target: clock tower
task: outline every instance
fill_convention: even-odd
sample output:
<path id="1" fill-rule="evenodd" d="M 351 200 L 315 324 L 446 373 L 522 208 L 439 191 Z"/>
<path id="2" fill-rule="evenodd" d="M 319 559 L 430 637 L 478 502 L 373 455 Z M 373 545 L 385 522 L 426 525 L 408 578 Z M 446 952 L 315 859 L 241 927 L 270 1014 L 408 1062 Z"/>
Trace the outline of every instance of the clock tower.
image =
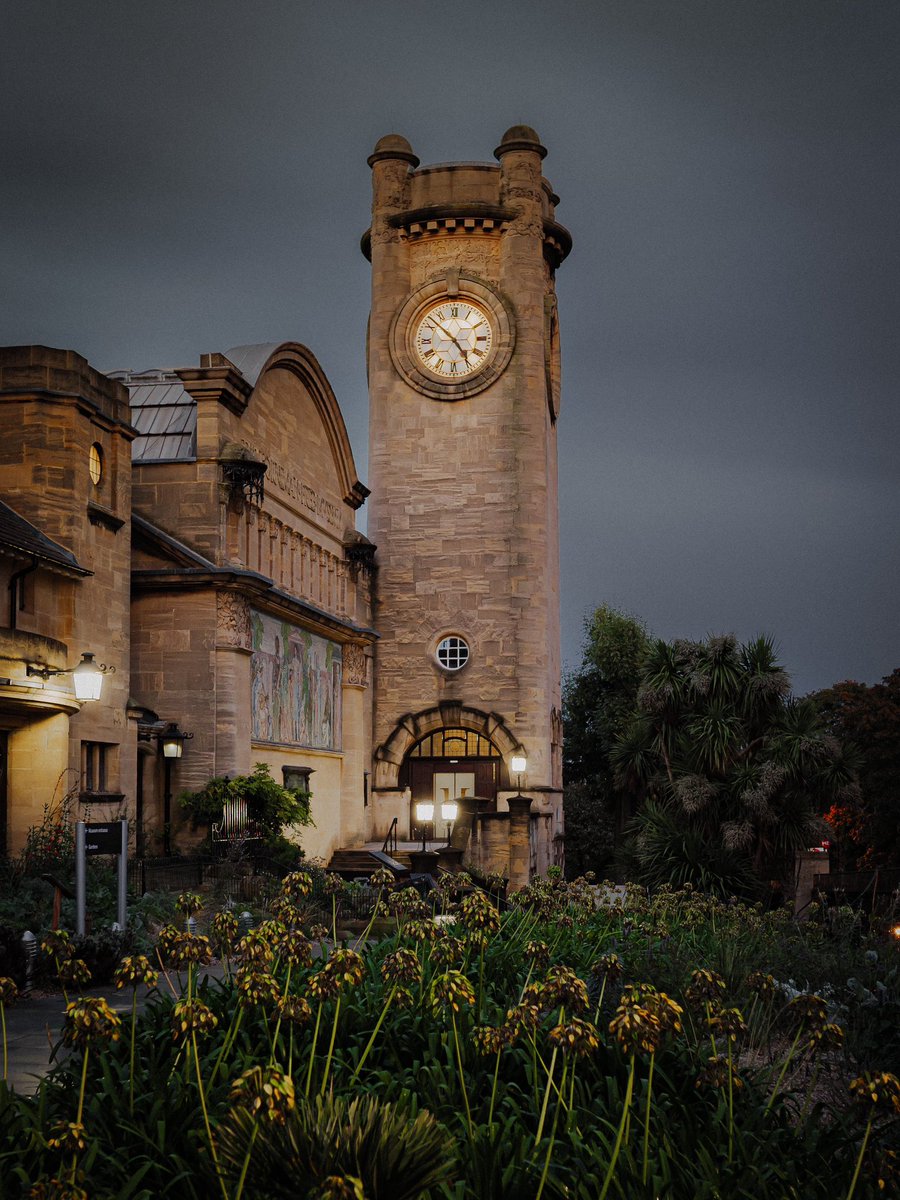
<path id="1" fill-rule="evenodd" d="M 373 174 L 372 223 L 362 243 L 373 269 L 368 351 L 370 403 L 369 536 L 377 547 L 376 660 L 374 699 L 373 835 L 379 836 L 397 815 L 401 836 L 413 832 L 415 801 L 434 802 L 435 836 L 444 836 L 440 803 L 462 796 L 478 797 L 476 835 L 502 844 L 495 831 L 507 829 L 508 858 L 495 862 L 518 882 L 560 859 L 562 826 L 557 463 L 556 432 L 561 387 L 554 273 L 572 246 L 568 232 L 555 221 L 556 197 L 541 168 L 546 152 L 532 128 L 520 124 L 507 130 L 494 154 L 498 164 L 474 162 L 420 166 L 407 140 L 397 134 L 383 137 L 368 160 Z"/>

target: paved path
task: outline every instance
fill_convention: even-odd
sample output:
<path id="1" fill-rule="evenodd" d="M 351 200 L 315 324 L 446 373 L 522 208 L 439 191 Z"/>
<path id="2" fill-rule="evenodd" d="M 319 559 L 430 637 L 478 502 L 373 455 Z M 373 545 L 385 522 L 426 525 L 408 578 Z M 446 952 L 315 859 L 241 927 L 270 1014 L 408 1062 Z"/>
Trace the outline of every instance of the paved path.
<path id="1" fill-rule="evenodd" d="M 8 1059 L 8 1081 L 11 1087 L 21 1094 L 33 1094 L 36 1090 L 39 1079 L 53 1066 L 52 1055 L 57 1048 L 61 1056 L 66 1050 L 59 1046 L 64 1019 L 66 1003 L 65 997 L 60 993 L 36 997 L 28 996 L 20 997 L 14 1005 L 6 1008 Z M 112 985 L 69 992 L 70 1000 L 82 996 L 103 996 L 113 1009 L 123 1015 L 130 1013 L 132 1002 L 131 988 L 118 990 Z M 223 969 L 218 963 L 202 969 L 204 974 L 221 976 Z M 147 993 L 147 988 L 138 988 L 138 1002 L 140 1008 Z M 166 988 L 165 981 L 160 978 L 160 988 Z"/>
<path id="2" fill-rule="evenodd" d="M 6 1008 L 8 1059 L 8 1082 L 17 1091 L 24 1094 L 35 1092 L 38 1077 L 49 1070 L 51 1051 L 59 1039 L 66 1002 L 61 994 L 34 999 L 30 997 L 20 998 L 14 1006 Z M 90 994 L 106 994 L 98 990 Z"/>

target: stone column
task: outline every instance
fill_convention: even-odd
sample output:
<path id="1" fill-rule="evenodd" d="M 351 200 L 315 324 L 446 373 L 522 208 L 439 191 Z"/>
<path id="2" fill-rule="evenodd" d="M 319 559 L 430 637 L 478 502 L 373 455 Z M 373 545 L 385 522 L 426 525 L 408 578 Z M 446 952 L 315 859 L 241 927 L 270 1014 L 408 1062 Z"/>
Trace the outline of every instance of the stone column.
<path id="1" fill-rule="evenodd" d="M 215 695 L 214 761 L 212 775 L 232 775 L 249 773 L 251 754 L 250 746 L 252 721 L 251 706 L 251 631 L 249 601 L 237 592 L 219 591 L 216 596 Z"/>
<path id="2" fill-rule="evenodd" d="M 509 842 L 509 892 L 517 891 L 529 884 L 530 868 L 530 843 L 531 801 L 529 797 L 518 794 L 508 798 L 509 812 L 508 838 Z"/>
<path id="3" fill-rule="evenodd" d="M 481 815 L 482 847 L 481 868 L 485 875 L 495 873 L 506 877 L 510 876 L 510 851 L 509 838 L 510 814 L 503 812 L 488 812 Z"/>
<path id="4" fill-rule="evenodd" d="M 342 717 L 341 746 L 343 755 L 341 793 L 340 841 L 343 846 L 365 842 L 364 779 L 367 745 L 365 710 L 367 683 L 367 662 L 364 645 L 360 643 L 346 643 L 342 650 Z"/>

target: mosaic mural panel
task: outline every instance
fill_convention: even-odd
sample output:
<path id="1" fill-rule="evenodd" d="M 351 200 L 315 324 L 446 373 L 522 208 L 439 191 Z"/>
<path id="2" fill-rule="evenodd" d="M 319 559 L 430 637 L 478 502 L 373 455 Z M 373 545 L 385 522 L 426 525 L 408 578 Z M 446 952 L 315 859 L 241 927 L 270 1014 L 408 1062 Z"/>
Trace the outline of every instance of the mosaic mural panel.
<path id="1" fill-rule="evenodd" d="M 251 674 L 252 698 L 252 736 L 254 740 L 316 749 L 339 750 L 341 743 L 341 695 L 342 663 L 340 646 L 289 623 L 255 611 L 252 615 L 252 645 Z"/>

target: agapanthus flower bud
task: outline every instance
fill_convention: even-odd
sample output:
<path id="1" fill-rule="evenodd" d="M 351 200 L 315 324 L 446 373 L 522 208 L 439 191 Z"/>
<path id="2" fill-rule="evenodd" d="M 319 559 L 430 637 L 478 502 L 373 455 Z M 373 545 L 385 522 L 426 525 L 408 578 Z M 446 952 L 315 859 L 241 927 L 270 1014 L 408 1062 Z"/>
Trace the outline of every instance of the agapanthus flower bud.
<path id="1" fill-rule="evenodd" d="M 295 1092 L 292 1078 L 274 1066 L 255 1066 L 244 1071 L 232 1085 L 229 1096 L 231 1103 L 276 1124 L 284 1124 L 288 1113 L 295 1107 Z"/>
<path id="2" fill-rule="evenodd" d="M 180 895 L 176 901 L 176 908 L 184 915 L 188 917 L 193 915 L 203 908 L 202 900 L 199 894 L 191 892 L 185 892 Z"/>
<path id="3" fill-rule="evenodd" d="M 309 966 L 312 961 L 312 947 L 308 939 L 298 930 L 287 930 L 275 942 L 275 949 L 278 956 L 293 966 Z"/>
<path id="4" fill-rule="evenodd" d="M 599 1046 L 599 1037 L 597 1029 L 592 1023 L 576 1017 L 565 1023 L 557 1026 L 551 1030 L 548 1036 L 551 1044 L 560 1048 L 564 1054 L 581 1057 L 595 1052 Z"/>
<path id="5" fill-rule="evenodd" d="M 295 902 L 308 896 L 312 890 L 312 878 L 307 872 L 295 871 L 286 875 L 282 882 L 282 893 Z"/>
<path id="6" fill-rule="evenodd" d="M 84 987 L 89 983 L 92 977 L 90 969 L 82 959 L 72 958 L 59 964 L 58 975 L 59 981 L 63 986 Z"/>
<path id="7" fill-rule="evenodd" d="M 709 1058 L 695 1081 L 695 1088 L 708 1087 L 718 1089 L 725 1088 L 730 1082 L 733 1089 L 739 1089 L 743 1087 L 743 1083 L 734 1066 L 725 1055 L 716 1055 Z"/>
<path id="8" fill-rule="evenodd" d="M 536 970 L 543 970 L 547 965 L 549 961 L 550 953 L 549 947 L 545 941 L 533 940 L 527 943 L 524 950 L 524 957 L 532 962 Z"/>
<path id="9" fill-rule="evenodd" d="M 95 1039 L 106 1040 L 117 1040 L 120 1035 L 121 1019 L 103 997 L 84 997 L 66 1006 L 63 1038 L 66 1045 L 85 1045 Z"/>
<path id="10" fill-rule="evenodd" d="M 60 962 L 65 961 L 73 957 L 75 952 L 68 932 L 64 930 L 51 930 L 46 933 L 40 944 L 42 952 Z"/>
<path id="11" fill-rule="evenodd" d="M 710 1015 L 708 1022 L 710 1028 L 713 1033 L 725 1035 L 733 1044 L 739 1036 L 743 1036 L 748 1032 L 748 1028 L 739 1009 L 733 1007 L 720 1009 Z"/>
<path id="12" fill-rule="evenodd" d="M 283 1021 L 298 1027 L 306 1024 L 311 1019 L 311 1010 L 307 1001 L 302 997 L 291 995 L 279 997 L 277 1008 L 279 1015 Z"/>
<path id="13" fill-rule="evenodd" d="M 280 996 L 280 990 L 277 982 L 271 974 L 254 966 L 246 966 L 236 973 L 235 980 L 239 1001 L 244 1007 L 257 1005 L 270 1006 L 278 1003 Z"/>
<path id="14" fill-rule="evenodd" d="M 383 981 L 388 984 L 417 983 L 421 980 L 422 970 L 418 957 L 414 952 L 407 949 L 399 949 L 385 957 L 381 965 L 381 973 Z"/>
<path id="15" fill-rule="evenodd" d="M 153 967 L 149 959 L 144 954 L 124 957 L 113 975 L 116 989 L 121 989 L 127 986 L 135 988 L 139 985 L 143 985 L 151 989 L 156 987 L 159 973 Z"/>
<path id="16" fill-rule="evenodd" d="M 900 1078 L 888 1072 L 872 1073 L 868 1072 L 850 1082 L 849 1088 L 853 1098 L 868 1110 L 874 1105 L 884 1109 L 892 1107 L 896 1112 L 900 1112 Z"/>
<path id="17" fill-rule="evenodd" d="M 204 1002 L 196 999 L 189 1000 L 182 1000 L 176 1003 L 173 1009 L 172 1016 L 173 1037 L 177 1039 L 190 1033 L 198 1033 L 205 1034 L 213 1031 L 218 1024 L 218 1018 Z"/>
<path id="18" fill-rule="evenodd" d="M 459 971 L 451 970 L 434 978 L 429 991 L 429 1000 L 433 1013 L 439 1014 L 449 1008 L 455 1013 L 459 1013 L 463 1005 L 473 1005 L 475 1000 L 475 993 L 469 980 Z"/>

